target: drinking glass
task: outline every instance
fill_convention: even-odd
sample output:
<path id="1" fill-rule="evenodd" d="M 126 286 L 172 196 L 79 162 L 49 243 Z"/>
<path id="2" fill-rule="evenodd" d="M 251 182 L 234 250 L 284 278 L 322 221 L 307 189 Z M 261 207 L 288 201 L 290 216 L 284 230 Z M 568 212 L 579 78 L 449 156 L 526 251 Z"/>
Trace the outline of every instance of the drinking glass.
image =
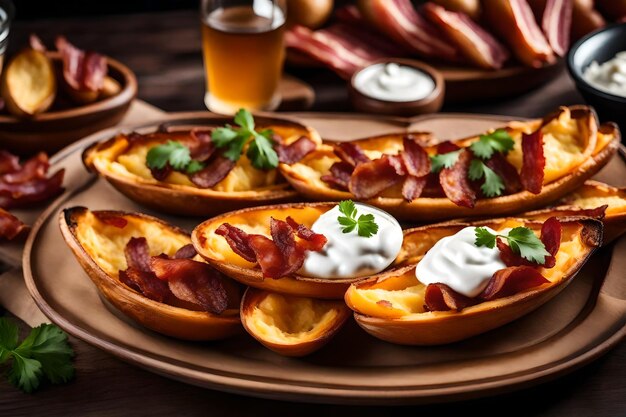
<path id="1" fill-rule="evenodd" d="M 206 75 L 206 86 L 205 103 L 208 109 L 216 113 L 233 114 L 241 107 L 251 110 L 274 110 L 280 103 L 281 98 L 278 92 L 278 86 L 281 76 L 284 58 L 284 31 L 286 12 L 285 0 L 202 0 L 201 5 L 202 37 L 204 64 Z"/>
<path id="2" fill-rule="evenodd" d="M 2 72 L 4 57 L 6 49 L 8 44 L 9 32 L 11 22 L 14 16 L 14 6 L 11 0 L 0 0 L 0 73 Z"/>

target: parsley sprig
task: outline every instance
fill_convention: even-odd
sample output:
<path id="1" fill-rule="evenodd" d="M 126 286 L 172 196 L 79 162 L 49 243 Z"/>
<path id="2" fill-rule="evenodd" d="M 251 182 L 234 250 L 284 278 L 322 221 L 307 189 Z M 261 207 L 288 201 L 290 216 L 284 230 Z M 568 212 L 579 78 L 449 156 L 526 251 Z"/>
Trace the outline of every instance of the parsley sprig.
<path id="1" fill-rule="evenodd" d="M 539 239 L 531 229 L 524 227 L 516 227 L 510 230 L 507 235 L 497 234 L 492 233 L 484 227 L 477 227 L 475 230 L 476 239 L 474 244 L 479 247 L 484 246 L 490 248 L 494 248 L 498 237 L 506 239 L 509 246 L 514 252 L 531 262 L 541 265 L 545 264 L 545 258 L 550 255 L 542 241 Z"/>
<path id="2" fill-rule="evenodd" d="M 484 160 L 490 159 L 495 152 L 506 153 L 513 149 L 515 142 L 505 129 L 498 129 L 493 132 L 485 135 L 480 135 L 479 140 L 471 144 L 470 148 L 476 156 Z"/>
<path id="3" fill-rule="evenodd" d="M 189 148 L 177 141 L 170 140 L 164 144 L 152 147 L 148 152 L 146 158 L 146 164 L 151 169 L 163 169 L 169 164 L 173 169 L 191 174 L 195 173 L 204 168 L 204 163 L 191 159 Z"/>
<path id="4" fill-rule="evenodd" d="M 272 169 L 277 167 L 279 162 L 277 153 L 273 148 L 273 142 L 272 137 L 273 133 L 271 129 L 265 129 L 258 133 L 255 129 L 255 123 L 252 115 L 247 109 L 240 109 L 236 114 L 234 118 L 234 123 L 239 126 L 238 128 L 228 125 L 215 129 L 212 134 L 212 141 L 219 148 L 225 148 L 224 155 L 233 161 L 237 161 L 240 157 L 246 144 L 249 143 L 246 155 L 250 160 L 255 168 L 266 170 Z"/>
<path id="5" fill-rule="evenodd" d="M 481 185 L 481 189 L 487 197 L 493 197 L 501 195 L 505 187 L 504 183 L 500 176 L 479 159 L 473 159 L 470 164 L 468 176 L 471 180 L 475 181 L 485 177 L 485 182 Z"/>
<path id="6" fill-rule="evenodd" d="M 74 370 L 71 359 L 74 353 L 68 342 L 66 334 L 57 325 L 43 324 L 32 329 L 31 333 L 18 345 L 18 328 L 16 324 L 5 318 L 0 318 L 0 365 L 12 359 L 12 365 L 8 373 L 9 382 L 24 391 L 30 393 L 37 389 L 44 378 L 55 384 L 70 381 L 74 375 Z"/>
<path id="7" fill-rule="evenodd" d="M 460 154 L 461 150 L 449 152 L 447 153 L 434 155 L 430 157 L 431 161 L 431 172 L 437 173 L 444 168 L 451 168 L 456 162 Z"/>
<path id="8" fill-rule="evenodd" d="M 357 219 L 357 211 L 355 203 L 351 200 L 344 200 L 339 203 L 339 211 L 345 216 L 339 216 L 337 220 L 342 227 L 342 233 L 349 233 L 356 229 L 359 236 L 368 238 L 376 234 L 379 228 L 376 222 L 373 214 L 361 214 Z"/>

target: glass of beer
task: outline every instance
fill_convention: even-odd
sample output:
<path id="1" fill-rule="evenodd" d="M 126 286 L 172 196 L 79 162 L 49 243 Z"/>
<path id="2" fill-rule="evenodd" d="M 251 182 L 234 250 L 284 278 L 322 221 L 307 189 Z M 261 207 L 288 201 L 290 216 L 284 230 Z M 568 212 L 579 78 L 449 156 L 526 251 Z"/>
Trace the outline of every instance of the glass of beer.
<path id="1" fill-rule="evenodd" d="M 205 103 L 208 109 L 216 113 L 233 114 L 240 108 L 270 111 L 278 107 L 281 99 L 277 88 L 281 77 L 284 58 L 284 29 L 286 13 L 286 0 L 202 0 L 201 7 L 203 53 L 206 76 Z"/>

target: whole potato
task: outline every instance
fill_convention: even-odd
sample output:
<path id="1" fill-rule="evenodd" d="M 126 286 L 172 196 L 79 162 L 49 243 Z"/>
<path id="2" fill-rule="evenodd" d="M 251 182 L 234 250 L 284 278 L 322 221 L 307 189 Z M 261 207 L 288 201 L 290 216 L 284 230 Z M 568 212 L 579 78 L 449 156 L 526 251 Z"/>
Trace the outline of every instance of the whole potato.
<path id="1" fill-rule="evenodd" d="M 329 18 L 333 10 L 334 0 L 287 0 L 287 24 L 299 24 L 307 27 L 311 29 L 316 29 L 323 25 Z"/>

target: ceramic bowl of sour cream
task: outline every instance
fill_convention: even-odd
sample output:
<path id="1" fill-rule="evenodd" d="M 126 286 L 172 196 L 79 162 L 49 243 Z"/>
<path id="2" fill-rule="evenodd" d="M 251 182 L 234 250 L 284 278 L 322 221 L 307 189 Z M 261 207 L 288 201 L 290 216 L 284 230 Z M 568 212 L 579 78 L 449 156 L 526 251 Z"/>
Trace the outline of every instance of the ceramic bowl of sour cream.
<path id="1" fill-rule="evenodd" d="M 384 59 L 367 66 L 356 72 L 351 79 L 349 89 L 351 101 L 355 109 L 364 112 L 390 115 L 407 116 L 437 112 L 443 104 L 445 85 L 443 77 L 440 72 L 428 65 L 416 60 L 406 59 Z"/>
<path id="2" fill-rule="evenodd" d="M 569 71 L 579 91 L 589 105 L 593 106 L 603 122 L 612 121 L 617 123 L 624 133 L 626 129 L 626 23 L 612 24 L 581 39 L 569 50 L 567 62 Z"/>

